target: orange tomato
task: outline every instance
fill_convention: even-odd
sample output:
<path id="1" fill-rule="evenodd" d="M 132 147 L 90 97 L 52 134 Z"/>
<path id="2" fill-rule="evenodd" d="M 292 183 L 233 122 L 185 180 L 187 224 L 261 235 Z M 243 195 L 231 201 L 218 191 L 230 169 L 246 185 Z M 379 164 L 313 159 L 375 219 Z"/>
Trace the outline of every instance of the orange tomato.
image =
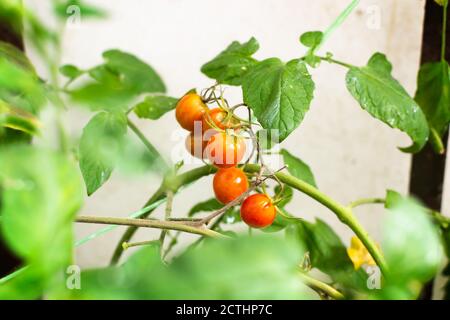
<path id="1" fill-rule="evenodd" d="M 219 169 L 215 175 L 213 181 L 213 189 L 216 197 L 219 202 L 226 204 L 236 199 L 248 189 L 248 182 L 247 178 L 245 174 L 242 170 L 235 167 Z"/>
<path id="2" fill-rule="evenodd" d="M 221 132 L 213 135 L 209 140 L 206 147 L 205 152 L 209 160 L 216 166 L 220 168 L 227 168 L 236 166 L 242 159 L 245 153 L 246 147 L 244 139 L 240 137 L 228 135 L 229 134 Z"/>
<path id="3" fill-rule="evenodd" d="M 254 228 L 263 228 L 271 225 L 276 217 L 276 209 L 270 198 L 264 194 L 253 194 L 245 199 L 241 206 L 240 212 L 242 220 L 248 225 Z"/>
<path id="4" fill-rule="evenodd" d="M 194 131 L 194 126 L 196 121 L 200 121 L 198 122 L 201 123 L 203 115 L 209 110 L 198 94 L 194 93 L 188 93 L 179 100 L 176 107 L 176 118 L 181 127 L 189 131 Z"/>
<path id="5" fill-rule="evenodd" d="M 203 140 L 203 135 L 201 134 L 196 134 L 192 131 L 186 138 L 185 142 L 185 146 L 188 151 L 189 151 L 191 155 L 197 158 L 202 159 L 204 158 L 204 151 L 207 144 L 207 141 Z"/>

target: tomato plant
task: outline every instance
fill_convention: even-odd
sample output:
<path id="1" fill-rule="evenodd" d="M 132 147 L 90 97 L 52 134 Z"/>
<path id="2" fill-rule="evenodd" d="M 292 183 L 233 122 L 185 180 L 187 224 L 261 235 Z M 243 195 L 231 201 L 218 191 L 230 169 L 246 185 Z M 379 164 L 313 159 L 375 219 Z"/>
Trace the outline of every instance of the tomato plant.
<path id="1" fill-rule="evenodd" d="M 311 168 L 293 152 L 282 148 L 275 151 L 303 122 L 314 97 L 321 94 L 315 84 L 313 71 L 326 63 L 338 65 L 346 71 L 345 86 L 360 107 L 375 119 L 406 134 L 412 142 L 409 146 L 400 148 L 399 152 L 418 153 L 430 144 L 437 153 L 442 153 L 450 121 L 448 64 L 443 53 L 439 62 L 423 65 L 419 70 L 417 92 L 413 98 L 392 74 L 393 66 L 385 54 L 376 51 L 363 67 L 339 60 L 331 52 L 320 56 L 319 51 L 339 25 L 354 11 L 360 1 L 353 0 L 325 31 L 308 31 L 299 36 L 306 53 L 285 61 L 275 57 L 255 59 L 260 43 L 253 37 L 246 42 L 233 42 L 199 69 L 212 81 L 207 87 L 189 91 L 181 97 L 167 96 L 165 83 L 152 66 L 136 55 L 116 49 L 104 51 L 100 64 L 84 68 L 72 64 L 60 65 L 62 30 L 50 28 L 18 1 L 0 2 L 0 14 L 18 41 L 0 38 L 0 233 L 6 248 L 24 264 L 0 279 L 0 298 L 19 299 L 55 298 L 142 299 L 262 299 L 273 298 L 296 299 L 417 299 L 424 285 L 438 274 L 445 254 L 449 255 L 449 218 L 412 198 L 389 189 L 383 197 L 358 199 L 345 205 L 320 189 Z M 109 179 L 114 171 L 153 172 L 160 185 L 138 211 L 122 216 L 79 215 L 85 196 L 93 196 Z M 109 268 L 81 271 L 81 288 L 72 291 L 67 273 L 75 265 L 73 250 L 107 233 L 119 225 L 127 227 L 116 247 Z M 189 132 L 181 143 L 184 150 L 202 162 L 198 167 L 188 169 L 183 161 L 168 161 L 132 120 L 135 116 L 148 123 L 159 120 L 167 113 L 173 124 Z M 329 210 L 353 235 L 348 249 L 333 228 L 318 218 L 313 222 L 305 220 L 300 209 L 290 206 L 290 201 L 299 193 Z M 387 215 L 380 225 L 383 233 L 380 244 L 366 231 L 354 211 L 357 206 L 383 204 Z M 211 195 L 188 210 L 182 216 L 173 214 L 175 198 L 188 186 L 213 174 L 213 183 L 206 189 L 193 185 L 196 196 Z M 51 2 L 60 27 L 67 17 L 66 8 L 75 3 L 87 18 L 105 18 L 105 12 L 82 1 L 56 0 Z M 72 136 L 62 122 L 66 109 L 88 110 L 90 117 L 83 130 Z M 48 69 L 49 79 L 38 73 L 20 43 L 24 38 L 29 40 Z M 73 224 L 104 224 L 108 226 L 75 241 L 73 230 Z M 134 232 L 147 228 L 161 230 L 158 238 L 132 243 Z M 242 91 L 242 101 L 232 105 L 225 89 L 231 85 Z M 282 161 L 276 166 L 266 161 L 266 154 L 276 153 Z M 178 247 L 183 233 L 193 234 L 197 238 Z M 47 130 L 54 133 L 56 146 L 42 138 Z M 448 0 L 439 3 L 446 26 Z M 164 204 L 164 218 L 157 219 L 150 216 Z M 316 278 L 313 268 L 327 275 L 326 280 Z M 136 250 L 130 258 L 122 259 L 124 250 Z M 445 54 L 446 27 L 442 30 L 442 49 Z M 370 287 L 377 270 L 379 286 Z"/>

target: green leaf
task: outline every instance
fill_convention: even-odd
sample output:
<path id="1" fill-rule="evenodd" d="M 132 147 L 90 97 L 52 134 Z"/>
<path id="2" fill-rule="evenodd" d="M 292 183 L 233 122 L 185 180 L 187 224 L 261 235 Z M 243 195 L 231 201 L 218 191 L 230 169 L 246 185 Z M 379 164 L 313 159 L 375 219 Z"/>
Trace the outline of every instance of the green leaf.
<path id="1" fill-rule="evenodd" d="M 359 103 L 363 109 L 370 113 L 372 116 L 382 121 L 391 127 L 399 129 L 409 135 L 413 141 L 413 145 L 407 148 L 400 149 L 406 152 L 417 152 L 424 146 L 427 141 L 429 133 L 428 125 L 425 116 L 420 108 L 417 104 L 408 94 L 398 81 L 391 76 L 392 66 L 384 54 L 376 53 L 370 59 L 366 67 L 352 67 L 348 72 L 346 78 L 346 82 L 348 90 Z"/>
<path id="2" fill-rule="evenodd" d="M 434 0 L 438 5 L 443 6 L 447 5 L 448 1 L 449 0 Z"/>
<path id="3" fill-rule="evenodd" d="M 317 46 L 321 44 L 323 37 L 323 33 L 320 31 L 309 31 L 311 32 L 306 32 L 301 35 L 300 38 L 300 42 L 304 45 L 312 50 L 314 50 Z"/>
<path id="4" fill-rule="evenodd" d="M 0 149 L 0 183 L 2 187 L 1 200 L 1 213 L 2 221 L 0 226 L 2 235 L 9 247 L 29 265 L 33 271 L 33 285 L 37 288 L 42 286 L 55 276 L 56 272 L 69 264 L 72 258 L 73 236 L 73 220 L 83 201 L 83 188 L 80 175 L 74 163 L 61 155 L 54 152 L 35 148 L 25 145 L 18 145 Z M 0 297 L 4 290 L 11 290 L 0 286 Z"/>
<path id="5" fill-rule="evenodd" d="M 4 101 L 0 100 L 0 127 L 8 128 L 26 133 L 30 135 L 35 135 L 39 133 L 40 129 L 40 123 L 38 119 L 33 115 L 25 111 L 11 106 Z"/>
<path id="6" fill-rule="evenodd" d="M 207 76 L 218 81 L 218 82 L 231 85 L 241 85 L 244 76 L 257 62 L 252 56 L 259 48 L 259 44 L 256 39 L 252 37 L 250 40 L 242 44 L 236 41 L 232 42 L 228 47 L 212 60 L 202 66 L 201 71 Z"/>
<path id="7" fill-rule="evenodd" d="M 417 89 L 415 97 L 415 101 L 419 104 L 427 118 L 429 125 L 439 132 L 440 138 L 447 131 L 450 120 L 450 80 L 449 67 L 447 61 L 442 61 L 440 62 L 428 63 L 421 66 L 418 76 Z"/>
<path id="8" fill-rule="evenodd" d="M 158 95 L 153 95 L 151 96 L 147 96 L 143 101 L 139 103 L 134 107 L 134 111 L 139 118 L 144 118 L 153 120 L 157 120 L 166 113 L 174 109 L 179 99 L 171 97 Z"/>
<path id="9" fill-rule="evenodd" d="M 208 212 L 217 210 L 223 207 L 223 205 L 214 198 L 212 198 L 198 203 L 192 207 L 188 213 L 188 216 L 191 217 L 196 214 L 202 212 Z"/>
<path id="10" fill-rule="evenodd" d="M 18 49 L 14 46 L 8 43 L 1 41 L 0 42 L 0 57 L 5 58 L 10 62 L 15 64 L 23 68 L 33 74 L 37 73 L 36 72 L 33 65 L 31 63 L 27 56 L 22 51 Z"/>
<path id="11" fill-rule="evenodd" d="M 112 86 L 110 83 L 89 83 L 79 88 L 75 89 L 70 92 L 73 101 L 79 103 L 86 105 L 93 111 L 126 112 L 129 104 L 132 101 L 134 94 L 124 88 Z"/>
<path id="12" fill-rule="evenodd" d="M 338 235 L 334 232 L 330 226 L 318 218 L 314 224 L 307 221 L 298 219 L 296 222 L 287 226 L 286 231 L 287 236 L 294 239 L 304 246 L 305 250 L 309 252 L 312 268 L 316 268 L 329 275 L 336 281 L 346 286 L 346 289 L 355 289 L 360 290 L 366 287 L 367 275 L 363 269 L 355 270 L 351 261 L 347 254 L 346 248 L 343 244 Z"/>
<path id="13" fill-rule="evenodd" d="M 282 211 L 283 215 L 278 212 L 277 213 L 275 219 L 271 225 L 267 227 L 261 229 L 262 232 L 267 233 L 271 233 L 278 232 L 283 230 L 289 225 L 295 223 L 299 220 L 298 218 L 294 217 L 286 211 L 279 205 L 281 204 L 277 204 L 278 210 L 278 211 Z"/>
<path id="14" fill-rule="evenodd" d="M 388 215 L 383 225 L 382 249 L 389 267 L 389 273 L 386 277 L 386 281 L 382 289 L 377 296 L 377 298 L 389 299 L 412 299 L 416 298 L 420 292 L 420 285 L 431 279 L 437 272 L 443 260 L 443 250 L 437 227 L 432 223 L 431 219 L 426 213 L 424 208 L 411 199 L 398 199 L 390 204 L 393 206 Z M 394 193 L 394 197 L 399 197 Z"/>
<path id="15" fill-rule="evenodd" d="M 0 99 L 18 108 L 23 109 L 33 114 L 37 114 L 44 105 L 46 101 L 46 97 L 44 88 L 39 81 L 35 73 L 30 71 L 22 66 L 4 57 L 0 56 Z"/>
<path id="16" fill-rule="evenodd" d="M 287 167 L 288 172 L 297 178 L 315 187 L 317 187 L 314 176 L 309 166 L 304 162 L 290 153 L 286 149 L 282 149 L 280 152 L 283 157 L 284 163 Z"/>
<path id="17" fill-rule="evenodd" d="M 277 58 L 271 58 L 263 61 L 254 66 L 244 78 L 242 86 L 244 101 L 253 111 L 260 124 L 266 129 L 274 129 L 279 130 L 279 142 L 283 141 L 289 134 L 299 126 L 309 108 L 313 96 L 314 84 L 304 62 L 297 60 L 293 60 L 285 64 Z"/>
<path id="18" fill-rule="evenodd" d="M 152 67 L 132 54 L 117 50 L 110 50 L 103 53 L 103 57 L 105 60 L 106 67 L 119 75 L 124 87 L 138 94 L 143 93 L 164 93 L 166 90 L 165 86 L 161 78 Z"/>
<path id="19" fill-rule="evenodd" d="M 127 120 L 126 115 L 122 113 L 100 112 L 93 117 L 86 126 L 83 131 L 80 142 L 79 154 L 80 158 L 80 167 L 86 186 L 88 195 L 92 194 L 108 180 L 119 156 L 123 144 L 122 142 L 127 130 Z"/>
<path id="20" fill-rule="evenodd" d="M 393 190 L 387 190 L 385 201 L 385 208 L 390 209 L 391 209 L 398 205 L 404 198 L 401 194 Z"/>
<path id="21" fill-rule="evenodd" d="M 301 248 L 289 241 L 276 237 L 259 235 L 252 237 L 242 237 L 217 241 L 205 241 L 201 246 L 187 252 L 167 266 L 163 266 L 160 261 L 158 246 L 149 246 L 138 251 L 123 266 L 83 272 L 81 276 L 82 286 L 80 290 L 67 290 L 62 284 L 60 291 L 56 291 L 52 298 L 64 299 L 69 298 L 112 299 L 271 299 L 310 299 L 314 297 L 309 290 L 299 281 L 297 266 L 302 256 Z"/>
<path id="22" fill-rule="evenodd" d="M 278 203 L 277 201 L 277 206 L 278 208 L 282 208 L 286 206 L 293 198 L 293 190 L 290 186 L 286 185 L 283 186 L 283 189 L 281 193 L 280 194 L 281 188 L 279 185 L 277 185 L 274 190 L 277 195 L 279 194 L 281 200 Z"/>
<path id="23" fill-rule="evenodd" d="M 61 74 L 68 78 L 73 79 L 77 78 L 83 74 L 84 72 L 84 71 L 73 65 L 68 64 L 66 65 L 61 66 L 59 70 Z"/>

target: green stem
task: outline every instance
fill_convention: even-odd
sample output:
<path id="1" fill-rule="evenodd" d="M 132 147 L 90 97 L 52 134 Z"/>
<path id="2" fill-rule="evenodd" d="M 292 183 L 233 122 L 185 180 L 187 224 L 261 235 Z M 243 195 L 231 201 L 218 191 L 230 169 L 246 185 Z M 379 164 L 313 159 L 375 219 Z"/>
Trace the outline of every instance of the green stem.
<path id="1" fill-rule="evenodd" d="M 317 51 L 326 41 L 331 35 L 346 19 L 357 6 L 359 4 L 360 0 L 353 0 L 340 14 L 333 22 L 325 31 L 321 42 L 315 49 L 314 51 Z"/>
<path id="2" fill-rule="evenodd" d="M 150 240 L 148 241 L 143 241 L 131 243 L 128 243 L 126 242 L 122 244 L 123 249 L 126 250 L 129 248 L 133 247 L 149 245 L 154 244 L 156 244 L 160 242 L 157 240 Z"/>
<path id="3" fill-rule="evenodd" d="M 350 203 L 348 206 L 351 210 L 352 209 L 359 206 L 369 204 L 383 204 L 385 203 L 385 199 L 383 198 L 363 198 L 365 199 L 360 199 Z"/>
<path id="4" fill-rule="evenodd" d="M 443 23 L 442 27 L 441 53 L 441 61 L 445 61 L 446 41 L 447 20 L 447 15 L 448 1 L 446 1 L 444 2 L 443 13 L 443 19 L 442 17 Z"/>
<path id="5" fill-rule="evenodd" d="M 345 298 L 342 293 L 337 290 L 333 287 L 321 281 L 311 277 L 306 274 L 302 272 L 300 272 L 300 276 L 305 285 L 309 286 L 311 288 L 316 291 L 319 291 L 324 293 L 330 297 L 336 300 L 340 300 L 345 299 Z"/>
<path id="6" fill-rule="evenodd" d="M 430 126 L 430 135 L 429 140 L 430 138 L 430 143 L 436 153 L 440 154 L 444 154 L 445 152 L 445 146 L 440 136 L 440 135 L 434 127 Z"/>
<path id="7" fill-rule="evenodd" d="M 350 68 L 354 68 L 357 67 L 351 64 L 334 59 L 330 57 L 316 56 L 318 58 L 329 63 L 337 64 L 350 69 Z"/>
<path id="8" fill-rule="evenodd" d="M 171 169 L 167 163 L 156 149 L 152 144 L 137 127 L 130 119 L 127 119 L 127 122 L 128 126 L 136 135 L 142 142 L 146 147 L 153 158 L 158 160 L 163 168 L 164 172 L 166 172 Z"/>
<path id="9" fill-rule="evenodd" d="M 120 225 L 140 227 L 149 228 L 156 228 L 166 230 L 176 230 L 194 234 L 218 238 L 223 238 L 224 236 L 219 233 L 209 229 L 205 228 L 196 227 L 186 224 L 174 221 L 162 221 L 158 220 L 138 219 L 122 218 L 108 217 L 78 216 L 75 221 L 81 223 L 103 224 L 116 225 Z"/>

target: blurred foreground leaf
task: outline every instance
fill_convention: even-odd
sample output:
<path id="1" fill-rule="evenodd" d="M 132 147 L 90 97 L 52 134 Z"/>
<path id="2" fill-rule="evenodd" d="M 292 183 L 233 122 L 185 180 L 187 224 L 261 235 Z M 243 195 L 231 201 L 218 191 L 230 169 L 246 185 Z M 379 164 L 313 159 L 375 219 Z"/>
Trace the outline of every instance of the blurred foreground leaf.
<path id="1" fill-rule="evenodd" d="M 0 298 L 15 298 L 8 295 L 14 293 L 22 293 L 22 297 L 31 298 L 31 293 L 38 294 L 56 274 L 70 263 L 72 257 L 73 237 L 72 224 L 76 213 L 83 201 L 83 188 L 79 172 L 74 164 L 63 156 L 52 151 L 37 149 L 30 146 L 23 145 L 11 147 L 0 148 L 0 184 L 2 189 L 1 198 L 1 235 L 5 240 L 9 247 L 29 265 L 29 270 L 19 277 L 5 284 L 0 285 Z"/>
<path id="2" fill-rule="evenodd" d="M 302 255 L 299 247 L 288 241 L 276 237 L 257 236 L 250 238 L 245 237 L 216 241 L 206 241 L 202 246 L 188 252 L 174 261 L 168 266 L 161 265 L 159 255 L 159 246 L 148 247 L 137 252 L 122 266 L 83 272 L 81 277 L 82 289 L 69 291 L 62 289 L 54 291 L 52 298 L 99 299 L 309 299 L 314 298 L 301 282 L 298 276 L 298 263 Z"/>

